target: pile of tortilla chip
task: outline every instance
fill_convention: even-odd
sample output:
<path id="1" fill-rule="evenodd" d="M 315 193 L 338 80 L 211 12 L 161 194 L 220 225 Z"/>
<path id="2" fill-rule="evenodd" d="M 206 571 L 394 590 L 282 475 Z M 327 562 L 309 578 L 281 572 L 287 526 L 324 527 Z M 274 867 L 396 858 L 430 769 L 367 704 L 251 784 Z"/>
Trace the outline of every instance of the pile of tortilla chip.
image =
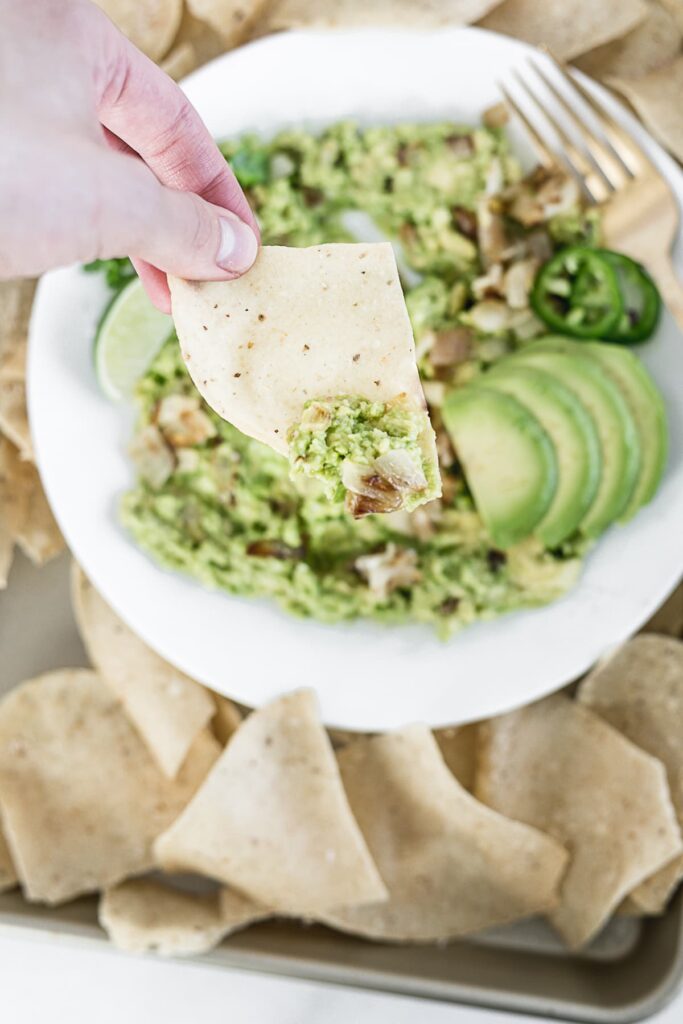
<path id="1" fill-rule="evenodd" d="M 180 956 L 207 952 L 232 933 L 274 917 L 315 922 L 371 940 L 394 943 L 441 943 L 542 914 L 574 950 L 588 944 L 615 913 L 662 913 L 683 875 L 683 642 L 674 636 L 643 633 L 600 664 L 583 680 L 575 697 L 560 694 L 487 722 L 433 731 L 418 723 L 380 736 L 323 729 L 311 690 L 289 692 L 250 714 L 203 687 L 167 663 L 132 633 L 74 565 L 72 592 L 74 612 L 93 669 L 60 669 L 19 685 L 0 701 L 0 891 L 20 885 L 27 900 L 56 906 L 84 894 L 100 893 L 99 920 L 115 944 L 128 951 Z M 680 632 L 680 591 L 659 614 L 659 626 Z"/>

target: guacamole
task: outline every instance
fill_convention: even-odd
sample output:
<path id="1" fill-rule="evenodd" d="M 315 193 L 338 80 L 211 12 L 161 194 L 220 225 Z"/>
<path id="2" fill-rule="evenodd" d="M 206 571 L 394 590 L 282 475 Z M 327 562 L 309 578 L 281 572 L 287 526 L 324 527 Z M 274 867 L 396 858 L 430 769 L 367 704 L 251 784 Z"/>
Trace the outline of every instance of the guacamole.
<path id="1" fill-rule="evenodd" d="M 333 500 L 344 499 L 346 511 L 357 519 L 368 514 L 394 511 L 401 509 L 412 510 L 440 493 L 438 470 L 424 453 L 424 437 L 432 433 L 426 411 L 413 409 L 402 395 L 389 403 L 375 402 L 356 396 L 340 396 L 335 398 L 309 401 L 304 408 L 300 423 L 291 429 L 289 436 L 289 456 L 292 479 L 302 476 L 320 480 L 324 495 Z"/>
<path id="2" fill-rule="evenodd" d="M 501 129 L 441 124 L 367 128 L 341 122 L 318 135 L 287 130 L 266 143 L 252 136 L 222 145 L 257 212 L 264 242 L 297 246 L 354 240 L 349 213 L 358 213 L 394 243 L 416 341 L 420 370 L 435 431 L 444 494 L 418 508 L 354 519 L 346 510 L 342 471 L 346 459 L 368 463 L 395 444 L 417 458 L 419 424 L 401 408 L 390 410 L 351 398 L 311 403 L 291 438 L 294 480 L 287 459 L 237 431 L 202 403 L 184 366 L 173 335 L 138 386 L 139 420 L 134 457 L 140 480 L 122 500 L 121 519 L 137 543 L 159 563 L 233 594 L 276 600 L 286 611 L 330 623 L 367 617 L 385 623 L 429 622 L 444 636 L 469 623 L 554 600 L 576 581 L 586 542 L 572 539 L 553 551 L 530 539 L 504 552 L 496 549 L 477 512 L 439 414 L 447 393 L 543 331 L 526 301 L 535 269 L 554 250 L 553 225 L 579 242 L 593 230 L 581 213 L 579 194 L 553 171 L 523 179 Z"/>

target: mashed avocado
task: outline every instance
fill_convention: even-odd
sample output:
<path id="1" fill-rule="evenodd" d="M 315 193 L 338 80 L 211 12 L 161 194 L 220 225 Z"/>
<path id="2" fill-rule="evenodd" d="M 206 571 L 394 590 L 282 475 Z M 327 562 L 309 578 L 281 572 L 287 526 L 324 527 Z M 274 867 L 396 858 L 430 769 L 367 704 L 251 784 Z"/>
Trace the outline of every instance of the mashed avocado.
<path id="1" fill-rule="evenodd" d="M 439 409 L 446 393 L 540 331 L 523 291 L 534 267 L 554 247 L 551 224 L 582 231 L 581 215 L 571 189 L 522 178 L 501 129 L 447 124 L 397 126 L 365 129 L 341 122 L 317 136 L 301 131 L 282 132 L 267 144 L 253 137 L 223 144 L 257 214 L 265 243 L 299 245 L 354 240 L 346 227 L 348 210 L 361 210 L 399 248 L 404 286 L 439 454 L 444 495 L 415 509 L 355 519 L 345 510 L 341 466 L 347 461 L 367 463 L 396 446 L 416 456 L 419 425 L 401 407 L 391 410 L 352 398 L 311 404 L 304 419 L 322 417 L 324 432 L 304 421 L 292 434 L 293 480 L 287 459 L 240 433 L 202 403 L 182 363 L 176 338 L 171 338 L 138 386 L 139 424 L 134 444 L 139 481 L 122 502 L 122 521 L 139 545 L 161 564 L 236 595 L 273 599 L 291 613 L 330 622 L 366 617 L 387 623 L 423 622 L 434 625 L 442 636 L 476 620 L 552 601 L 572 585 L 580 569 L 583 543 L 574 540 L 551 552 L 534 540 L 502 553 L 494 547 L 474 507 L 448 437 L 440 427 Z M 323 476 L 322 489 L 308 475 Z"/>
<path id="2" fill-rule="evenodd" d="M 309 401 L 304 408 L 301 421 L 290 432 L 288 440 L 291 474 L 294 479 L 302 476 L 319 480 L 324 494 L 332 500 L 345 500 L 345 509 L 356 518 L 372 513 L 388 512 L 403 509 L 409 511 L 440 494 L 434 465 L 424 455 L 421 440 L 431 429 L 426 411 L 413 409 L 401 395 L 389 403 L 374 402 L 357 396 L 340 396 L 335 398 Z"/>

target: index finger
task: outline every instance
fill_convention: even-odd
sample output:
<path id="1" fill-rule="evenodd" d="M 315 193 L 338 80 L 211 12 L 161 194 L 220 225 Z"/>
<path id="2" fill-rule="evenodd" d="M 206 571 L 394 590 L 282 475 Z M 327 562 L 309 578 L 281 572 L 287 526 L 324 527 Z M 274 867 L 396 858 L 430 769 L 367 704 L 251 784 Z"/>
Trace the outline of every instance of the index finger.
<path id="1" fill-rule="evenodd" d="M 241 187 L 198 113 L 178 86 L 150 60 L 133 45 L 103 16 L 104 75 L 98 86 L 96 101 L 100 122 L 140 155 L 162 184 L 179 190 L 194 192 L 213 204 L 229 209 L 253 228 L 258 237 L 258 225 Z"/>

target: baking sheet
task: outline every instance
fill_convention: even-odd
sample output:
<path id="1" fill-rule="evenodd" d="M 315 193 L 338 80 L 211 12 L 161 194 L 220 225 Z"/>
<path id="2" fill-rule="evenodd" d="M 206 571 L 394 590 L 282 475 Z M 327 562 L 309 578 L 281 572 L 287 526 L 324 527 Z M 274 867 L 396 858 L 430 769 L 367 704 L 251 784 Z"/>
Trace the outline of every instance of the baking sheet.
<path id="1" fill-rule="evenodd" d="M 650 919 L 616 918 L 587 950 L 571 957 L 543 921 L 531 921 L 489 932 L 473 939 L 439 946 L 390 946 L 370 943 L 321 928 L 286 922 L 269 922 L 239 933 L 199 960 L 220 967 L 233 967 L 534 1014 L 557 1019 L 618 1024 L 645 1019 L 662 1008 L 674 995 L 683 978 L 683 896 L 679 893 L 663 917 Z M 18 556 L 6 591 L 0 593 L 0 692 L 5 692 L 22 680 L 53 668 L 87 665 L 87 659 L 74 625 L 69 599 L 69 559 L 64 556 L 39 571 Z M 21 931 L 42 940 L 108 944 L 96 921 L 96 900 L 90 897 L 55 909 L 27 903 L 17 890 L 0 896 L 0 931 Z"/>

